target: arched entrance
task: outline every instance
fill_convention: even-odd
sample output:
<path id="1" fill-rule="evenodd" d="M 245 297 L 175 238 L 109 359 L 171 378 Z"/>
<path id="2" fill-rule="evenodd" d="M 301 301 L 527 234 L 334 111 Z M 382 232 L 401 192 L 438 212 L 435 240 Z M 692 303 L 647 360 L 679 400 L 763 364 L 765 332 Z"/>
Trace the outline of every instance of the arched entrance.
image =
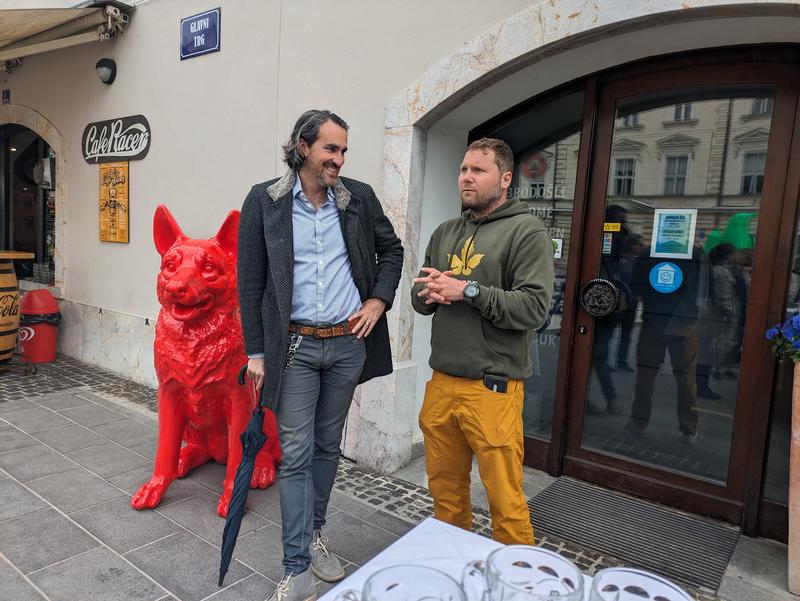
<path id="1" fill-rule="evenodd" d="M 0 247 L 30 251 L 36 254 L 36 260 L 22 263 L 18 267 L 20 279 L 36 286 L 55 286 L 63 289 L 65 224 L 64 217 L 64 138 L 48 120 L 38 113 L 22 105 L 5 105 L 0 108 L 0 150 L 3 166 L 0 205 L 3 227 L 0 233 Z"/>
<path id="2" fill-rule="evenodd" d="M 784 4 L 768 4 L 755 18 L 751 9 L 732 2 L 722 8 L 712 8 L 709 3 L 695 3 L 691 9 L 667 15 L 644 15 L 644 7 L 630 6 L 621 12 L 596 10 L 588 17 L 582 13 L 565 26 L 563 21 L 548 31 L 540 24 L 557 22 L 552 15 L 544 16 L 548 8 L 541 4 L 497 27 L 438 64 L 416 82 L 387 109 L 385 153 L 384 197 L 395 223 L 404 224 L 409 277 L 398 292 L 405 295 L 431 228 L 443 219 L 457 214 L 457 202 L 445 206 L 448 182 L 454 188 L 453 169 L 470 135 L 495 132 L 508 123 L 504 110 L 530 97 L 556 90 L 566 98 L 581 89 L 580 97 L 571 97 L 578 109 L 576 123 L 589 126 L 571 130 L 589 137 L 573 151 L 584 155 L 584 177 L 592 164 L 616 186 L 616 178 L 608 178 L 610 161 L 600 166 L 591 152 L 597 133 L 598 79 L 591 88 L 580 78 L 647 56 L 771 40 L 797 42 L 796 11 Z M 674 487 L 674 495 L 656 487 L 636 489 L 629 480 L 616 487 L 744 524 L 746 531 L 754 532 L 759 512 L 758 499 L 763 468 L 752 469 L 760 460 L 745 450 L 757 447 L 762 461 L 765 457 L 768 416 L 727 447 L 726 462 L 737 452 L 740 461 L 734 469 L 727 462 L 724 486 L 733 502 L 710 508 L 701 499 L 714 497 L 720 490 L 696 477 L 699 498 L 677 492 L 683 484 Z M 574 381 L 568 367 L 577 360 L 570 353 L 576 334 L 570 329 L 569 342 L 556 349 L 553 371 L 553 402 L 549 409 L 554 428 L 544 448 L 531 437 L 529 461 L 560 475 L 567 466 L 567 448 L 581 448 L 589 374 Z M 427 357 L 427 327 L 405 307 L 392 316 L 397 365 L 402 369 L 419 372 L 414 396 L 419 404 Z M 685 170 L 682 156 L 691 157 L 695 141 L 691 135 L 660 136 L 662 185 L 667 177 L 676 191 Z M 729 143 L 739 146 L 735 178 L 748 177 L 748 185 L 758 186 L 760 165 L 759 147 L 771 139 L 752 132 Z M 582 190 L 574 188 L 575 199 L 582 198 L 580 210 L 570 207 L 569 230 L 562 238 L 562 244 L 572 235 L 580 249 L 599 240 L 589 241 L 591 223 L 588 208 L 589 181 Z M 562 295 L 564 323 L 576 324 L 577 283 L 588 276 L 589 271 L 581 271 L 584 259 L 565 257 L 564 262 L 576 261 L 572 278 L 573 291 Z M 575 461 L 572 474 L 609 485 L 621 481 L 618 466 L 606 471 L 602 478 L 593 477 Z M 549 180 L 530 170 L 527 186 L 532 193 L 547 195 Z M 616 139 L 614 150 L 621 159 L 635 159 L 636 141 Z M 554 158 L 546 155 L 560 138 L 552 138 L 541 148 L 528 148 L 540 164 Z M 754 94 L 746 98 L 752 107 L 769 105 L 769 94 Z M 754 406 L 746 410 L 738 399 L 735 409 L 746 429 Z M 590 345 L 581 359 L 585 365 L 592 365 Z M 751 348 L 759 348 L 754 338 L 758 325 L 751 325 Z M 637 472 L 636 461 L 629 459 L 624 470 Z M 591 205 L 606 207 L 605 193 Z M 789 147 L 784 139 L 783 161 L 788 163 Z M 752 27 L 736 28 L 734 21 L 748 22 Z M 682 105 L 701 101 L 688 95 Z M 398 426 L 386 424 L 386 432 L 397 431 Z M 570 81 L 577 82 L 570 90 L 561 86 Z M 607 118 L 611 124 L 616 117 L 612 108 Z M 780 290 L 771 291 L 773 306 Z M 792 93 L 784 91 L 784 108 Z M 761 313 L 760 319 L 771 319 L 773 314 Z M 602 245 L 594 249 L 599 261 Z M 626 192 L 622 173 L 620 192 Z M 726 100 L 740 99 L 738 92 Z M 770 371 L 766 364 L 756 370 Z M 772 309 L 778 318 L 781 309 Z"/>

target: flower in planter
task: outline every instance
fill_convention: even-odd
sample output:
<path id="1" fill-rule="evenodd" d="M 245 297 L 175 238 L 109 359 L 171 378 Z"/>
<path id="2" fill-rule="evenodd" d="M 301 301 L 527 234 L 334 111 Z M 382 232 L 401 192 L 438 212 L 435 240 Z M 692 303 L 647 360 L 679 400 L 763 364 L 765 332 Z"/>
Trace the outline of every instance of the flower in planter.
<path id="1" fill-rule="evenodd" d="M 780 359 L 789 358 L 795 363 L 800 363 L 800 314 L 795 316 L 767 330 L 765 334 L 766 339 L 773 342 L 773 351 Z"/>

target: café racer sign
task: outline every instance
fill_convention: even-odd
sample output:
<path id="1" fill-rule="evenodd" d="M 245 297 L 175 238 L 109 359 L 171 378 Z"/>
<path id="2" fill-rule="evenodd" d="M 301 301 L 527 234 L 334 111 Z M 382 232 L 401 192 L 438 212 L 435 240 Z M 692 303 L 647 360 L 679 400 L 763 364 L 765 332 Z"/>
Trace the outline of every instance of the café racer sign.
<path id="1" fill-rule="evenodd" d="M 149 151 L 151 136 L 150 126 L 146 118 L 142 115 L 130 116 L 87 124 L 82 137 L 82 151 L 84 159 L 91 164 L 110 162 L 138 160 L 143 159 Z"/>

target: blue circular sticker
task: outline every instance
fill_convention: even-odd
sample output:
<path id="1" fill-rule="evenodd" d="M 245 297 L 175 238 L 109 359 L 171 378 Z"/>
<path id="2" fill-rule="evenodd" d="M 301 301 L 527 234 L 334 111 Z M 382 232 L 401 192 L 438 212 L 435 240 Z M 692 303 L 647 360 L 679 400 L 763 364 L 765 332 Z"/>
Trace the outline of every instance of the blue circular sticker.
<path id="1" fill-rule="evenodd" d="M 683 276 L 682 271 L 679 266 L 671 262 L 660 262 L 650 271 L 649 278 L 649 282 L 653 289 L 660 293 L 667 294 L 672 293 L 680 287 L 683 281 Z"/>

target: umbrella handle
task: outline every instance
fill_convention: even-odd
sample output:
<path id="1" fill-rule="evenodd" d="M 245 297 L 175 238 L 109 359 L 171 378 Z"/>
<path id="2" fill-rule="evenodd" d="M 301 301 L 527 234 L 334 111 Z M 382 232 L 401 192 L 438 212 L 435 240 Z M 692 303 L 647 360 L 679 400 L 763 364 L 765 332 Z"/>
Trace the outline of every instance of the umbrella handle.
<path id="1" fill-rule="evenodd" d="M 238 373 L 238 384 L 240 385 L 244 385 L 248 366 L 248 364 L 244 364 L 240 369 Z"/>

